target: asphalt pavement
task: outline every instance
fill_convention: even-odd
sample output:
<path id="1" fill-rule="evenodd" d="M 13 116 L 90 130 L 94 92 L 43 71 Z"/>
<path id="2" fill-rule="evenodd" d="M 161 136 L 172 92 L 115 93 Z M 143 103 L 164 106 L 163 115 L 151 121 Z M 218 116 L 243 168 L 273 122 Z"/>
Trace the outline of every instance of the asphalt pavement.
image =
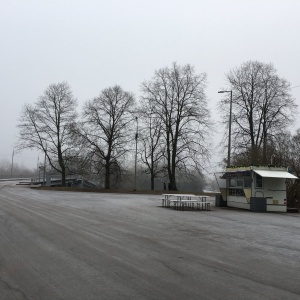
<path id="1" fill-rule="evenodd" d="M 14 182 L 0 182 L 0 299 L 8 300 L 31 299 L 81 299 L 174 299 L 300 299 L 300 237 L 300 223 L 299 214 L 277 213 L 255 213 L 242 210 L 212 207 L 212 211 L 179 211 L 169 208 L 161 207 L 160 197 L 155 195 L 110 194 L 66 192 L 35 190 L 25 186 L 16 186 Z"/>

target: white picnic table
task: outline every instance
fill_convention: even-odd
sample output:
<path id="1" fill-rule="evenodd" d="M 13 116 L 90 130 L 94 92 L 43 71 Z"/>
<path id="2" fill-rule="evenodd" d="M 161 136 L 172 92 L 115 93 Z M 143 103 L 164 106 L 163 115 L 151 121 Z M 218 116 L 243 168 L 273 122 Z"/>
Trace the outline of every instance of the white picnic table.
<path id="1" fill-rule="evenodd" d="M 165 196 L 161 199 L 162 201 L 162 206 L 167 207 L 171 207 L 171 203 L 173 203 L 176 210 L 184 210 L 185 207 L 189 207 L 195 209 L 195 203 L 196 205 L 196 209 L 200 210 L 210 210 L 210 206 L 211 202 L 206 201 L 206 200 L 208 196 L 204 195 L 184 194 L 162 194 L 162 196 Z"/>

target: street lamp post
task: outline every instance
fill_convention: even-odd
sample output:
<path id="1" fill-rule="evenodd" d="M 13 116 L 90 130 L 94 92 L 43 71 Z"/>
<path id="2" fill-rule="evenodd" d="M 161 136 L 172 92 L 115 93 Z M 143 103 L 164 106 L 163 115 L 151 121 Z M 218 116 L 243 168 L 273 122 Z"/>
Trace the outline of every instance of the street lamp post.
<path id="1" fill-rule="evenodd" d="M 137 171 L 137 149 L 138 133 L 138 117 L 134 118 L 136 119 L 136 129 L 135 140 L 136 144 L 135 147 L 136 145 L 135 150 L 135 171 L 134 186 L 134 191 L 136 191 L 136 187 Z"/>
<path id="2" fill-rule="evenodd" d="M 230 166 L 231 143 L 231 132 L 232 116 L 232 90 L 228 91 L 218 91 L 218 93 L 230 93 L 230 105 L 229 122 L 229 129 L 228 146 L 228 152 L 227 161 L 227 165 Z"/>
<path id="3" fill-rule="evenodd" d="M 45 187 L 46 183 L 46 158 L 47 146 L 45 150 L 44 162 L 44 166 L 43 179 L 43 184 Z"/>
<path id="4" fill-rule="evenodd" d="M 11 179 L 13 176 L 13 170 L 14 156 L 14 152 L 15 148 L 13 148 L 12 156 L 11 169 Z"/>

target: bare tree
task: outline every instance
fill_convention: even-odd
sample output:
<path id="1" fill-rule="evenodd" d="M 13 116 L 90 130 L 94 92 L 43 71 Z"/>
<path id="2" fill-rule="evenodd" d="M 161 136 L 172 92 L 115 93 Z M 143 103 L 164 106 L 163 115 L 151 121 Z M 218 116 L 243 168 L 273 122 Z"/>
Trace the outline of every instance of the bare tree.
<path id="1" fill-rule="evenodd" d="M 142 103 L 147 103 L 152 102 L 155 109 L 155 117 L 161 120 L 162 124 L 163 145 L 165 149 L 164 155 L 167 162 L 167 171 L 171 190 L 177 190 L 176 179 L 176 172 L 177 168 L 186 169 L 192 166 L 200 171 L 201 167 L 200 162 L 200 157 L 208 157 L 208 148 L 209 144 L 206 138 L 210 127 L 209 114 L 204 90 L 206 82 L 206 74 L 197 75 L 192 67 L 189 65 L 180 66 L 174 63 L 171 68 L 166 68 L 156 71 L 152 81 L 142 83 L 143 96 Z"/>
<path id="2" fill-rule="evenodd" d="M 290 86 L 288 82 L 284 79 L 279 77 L 276 70 L 272 64 L 266 64 L 256 61 L 248 61 L 239 67 L 229 72 L 227 76 L 227 80 L 233 93 L 232 102 L 232 125 L 233 147 L 234 151 L 237 156 L 241 155 L 249 159 L 248 163 L 259 163 L 266 164 L 268 160 L 267 155 L 268 146 L 274 137 L 284 131 L 293 121 L 297 106 L 289 92 Z M 221 100 L 220 104 L 221 111 L 224 117 L 224 123 L 228 123 L 227 118 L 230 98 L 227 97 Z"/>
<path id="3" fill-rule="evenodd" d="M 51 167 L 62 175 L 62 185 L 65 185 L 67 164 L 70 154 L 73 150 L 73 146 L 70 129 L 72 123 L 76 122 L 76 107 L 77 103 L 72 94 L 70 87 L 66 82 L 55 84 L 51 84 L 45 91 L 43 95 L 39 98 L 37 102 L 32 105 L 26 104 L 22 110 L 19 125 L 19 149 L 31 148 L 35 148 L 44 152 Z"/>
<path id="4" fill-rule="evenodd" d="M 299 155 L 300 147 L 300 129 L 298 129 L 295 134 L 291 136 L 292 135 L 286 134 L 286 140 L 289 139 L 289 141 L 286 145 L 284 156 L 291 171 L 299 178 L 300 178 L 300 159 Z M 300 179 L 296 180 L 291 180 L 287 181 L 287 201 L 288 207 L 300 207 Z"/>
<path id="5" fill-rule="evenodd" d="M 140 142 L 142 146 L 141 153 L 141 159 L 143 163 L 146 167 L 144 173 L 150 175 L 150 180 L 151 190 L 154 190 L 154 183 L 156 178 L 163 174 L 163 166 L 164 160 L 165 146 L 162 140 L 162 123 L 160 119 L 155 116 L 155 110 L 154 103 L 149 102 L 146 107 L 145 105 L 141 110 L 142 112 L 140 117 L 143 122 L 143 126 L 140 131 Z"/>
<path id="6" fill-rule="evenodd" d="M 272 164 L 276 165 L 280 165 L 288 167 L 288 170 L 299 178 L 300 178 L 300 159 L 299 155 L 300 147 L 300 130 L 299 128 L 293 136 L 290 132 L 284 132 L 276 137 L 274 141 L 273 146 L 274 151 L 272 155 Z M 300 179 L 292 180 L 288 179 L 290 180 L 286 180 L 287 192 L 287 207 L 299 207 L 300 201 Z"/>
<path id="7" fill-rule="evenodd" d="M 130 124 L 133 119 L 131 111 L 135 103 L 133 94 L 125 91 L 118 85 L 105 89 L 101 92 L 99 96 L 85 103 L 83 115 L 83 121 L 77 131 L 82 140 L 90 150 L 90 156 L 97 173 L 105 173 L 105 188 L 108 189 L 111 187 L 111 176 L 120 174 L 122 162 L 129 149 L 128 146 L 133 137 L 130 134 Z"/>

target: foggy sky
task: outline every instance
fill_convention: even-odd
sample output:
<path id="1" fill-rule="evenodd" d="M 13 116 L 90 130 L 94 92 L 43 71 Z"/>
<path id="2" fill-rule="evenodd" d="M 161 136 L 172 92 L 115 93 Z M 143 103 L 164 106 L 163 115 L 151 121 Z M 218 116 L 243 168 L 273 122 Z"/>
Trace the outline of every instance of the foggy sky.
<path id="1" fill-rule="evenodd" d="M 292 87 L 300 85 L 299 69 L 300 65 L 299 15 L 300 9 L 300 0 L 257 0 L 251 1 L 215 0 L 154 0 L 150 1 L 136 0 L 54 0 L 35 1 L 31 0 L 0 0 L 0 35 L 1 39 L 0 56 L 0 87 L 1 99 L 0 122 L 0 160 L 11 160 L 13 148 L 17 141 L 18 131 L 16 127 L 22 106 L 26 103 L 33 103 L 50 84 L 67 81 L 80 105 L 85 101 L 97 96 L 103 89 L 116 84 L 120 85 L 124 90 L 133 92 L 138 100 L 140 94 L 140 84 L 145 80 L 150 80 L 156 70 L 170 65 L 174 62 L 193 65 L 198 73 L 206 72 L 208 81 L 206 93 L 213 120 L 218 121 L 217 103 L 222 97 L 217 91 L 226 87 L 225 74 L 249 60 L 257 60 L 264 63 L 273 63 L 279 74 L 290 82 Z M 37 166 L 38 152 L 25 151 L 14 156 L 14 161 L 29 167 Z M 291 90 L 299 106 L 300 86 Z M 216 163 L 220 154 L 216 152 L 212 160 L 212 168 Z M 300 117 L 293 129 L 300 127 Z M 219 125 L 216 130 L 222 131 Z"/>

